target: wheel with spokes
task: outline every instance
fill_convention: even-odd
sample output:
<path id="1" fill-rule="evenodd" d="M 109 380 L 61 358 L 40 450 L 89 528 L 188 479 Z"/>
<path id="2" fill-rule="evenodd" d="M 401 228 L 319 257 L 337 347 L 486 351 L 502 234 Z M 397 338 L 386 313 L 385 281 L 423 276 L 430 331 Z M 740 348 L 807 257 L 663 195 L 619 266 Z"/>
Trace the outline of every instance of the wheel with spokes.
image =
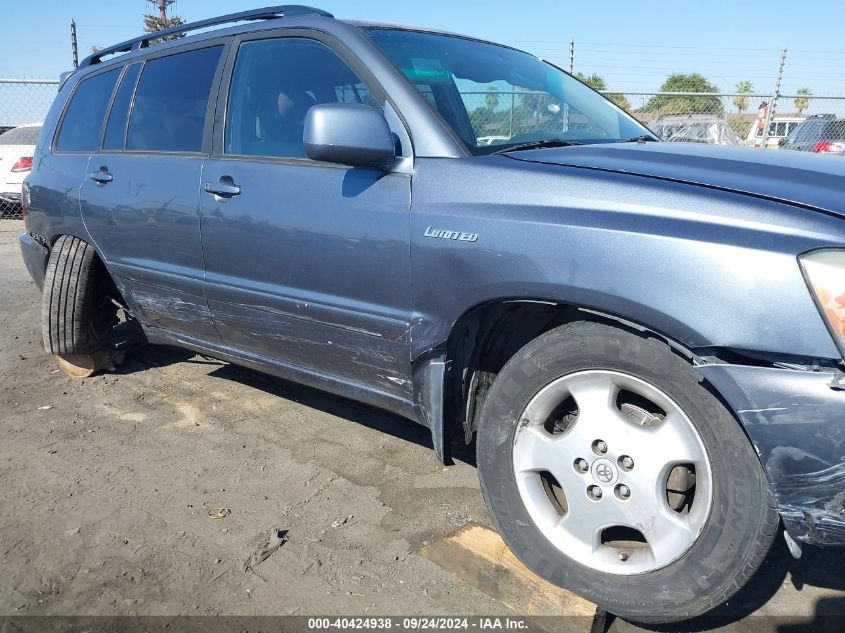
<path id="1" fill-rule="evenodd" d="M 558 328 L 534 340 L 514 356 L 498 375 L 484 404 L 478 438 L 478 466 L 485 497 L 496 524 L 509 546 L 532 570 L 552 582 L 582 594 L 614 614 L 645 622 L 667 622 L 690 618 L 710 610 L 740 588 L 759 566 L 773 539 L 777 522 L 774 502 L 756 453 L 736 421 L 700 382 L 693 368 L 662 342 L 601 324 L 580 322 Z"/>

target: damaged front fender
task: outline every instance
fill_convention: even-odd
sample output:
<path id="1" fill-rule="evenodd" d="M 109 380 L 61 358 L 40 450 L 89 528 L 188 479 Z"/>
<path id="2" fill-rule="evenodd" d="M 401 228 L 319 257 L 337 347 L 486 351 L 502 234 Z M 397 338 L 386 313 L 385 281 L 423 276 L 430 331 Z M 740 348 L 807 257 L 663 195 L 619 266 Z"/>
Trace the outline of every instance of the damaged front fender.
<path id="1" fill-rule="evenodd" d="M 697 366 L 699 372 L 723 397 L 741 422 L 759 454 L 778 505 L 778 509 L 788 533 L 798 541 L 816 545 L 845 545 L 845 393 L 838 386 L 842 374 L 836 370 L 810 371 L 724 364 Z"/>

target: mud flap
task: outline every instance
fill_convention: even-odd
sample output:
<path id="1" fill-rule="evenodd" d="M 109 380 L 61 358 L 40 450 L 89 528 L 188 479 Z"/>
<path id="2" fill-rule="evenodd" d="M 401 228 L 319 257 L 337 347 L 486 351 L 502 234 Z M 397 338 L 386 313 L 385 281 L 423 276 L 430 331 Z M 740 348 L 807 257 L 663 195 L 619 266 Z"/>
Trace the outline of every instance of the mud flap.
<path id="1" fill-rule="evenodd" d="M 426 361 L 415 373 L 415 379 L 418 396 L 417 400 L 421 421 L 431 430 L 433 448 L 441 462 L 447 465 L 452 463 L 448 450 L 444 417 L 444 399 L 447 362 L 444 357 L 437 357 Z"/>

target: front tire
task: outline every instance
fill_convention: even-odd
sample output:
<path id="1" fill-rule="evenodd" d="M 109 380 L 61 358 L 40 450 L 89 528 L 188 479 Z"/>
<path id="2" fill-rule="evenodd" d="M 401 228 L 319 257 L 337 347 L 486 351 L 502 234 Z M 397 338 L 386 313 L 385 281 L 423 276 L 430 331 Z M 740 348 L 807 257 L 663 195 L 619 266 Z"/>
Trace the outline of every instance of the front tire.
<path id="1" fill-rule="evenodd" d="M 482 490 L 497 528 L 514 553 L 537 574 L 595 602 L 607 611 L 636 621 L 656 623 L 683 620 L 705 613 L 734 594 L 759 567 L 773 540 L 778 520 L 773 497 L 754 449 L 733 417 L 700 382 L 695 370 L 662 342 L 599 323 L 577 322 L 554 329 L 523 347 L 499 373 L 484 403 L 478 432 L 477 458 Z"/>

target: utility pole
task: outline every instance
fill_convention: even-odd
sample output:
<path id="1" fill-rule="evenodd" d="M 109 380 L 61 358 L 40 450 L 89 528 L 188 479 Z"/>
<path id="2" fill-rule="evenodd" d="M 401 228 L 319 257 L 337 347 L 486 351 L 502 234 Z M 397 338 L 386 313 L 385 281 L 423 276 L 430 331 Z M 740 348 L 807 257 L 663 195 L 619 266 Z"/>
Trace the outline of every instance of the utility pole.
<path id="1" fill-rule="evenodd" d="M 767 142 L 769 134 L 769 129 L 770 123 L 773 119 L 780 94 L 780 90 L 785 62 L 787 49 L 783 49 L 780 58 L 779 66 L 776 79 L 775 89 L 768 108 L 761 143 L 761 149 L 766 149 Z"/>
<path id="2" fill-rule="evenodd" d="M 71 39 L 72 53 L 73 69 L 74 71 L 78 69 L 78 49 L 77 38 L 76 25 L 74 19 L 71 22 Z"/>
<path id="3" fill-rule="evenodd" d="M 574 68 L 574 39 L 570 39 L 569 54 L 569 71 L 572 75 Z"/>

